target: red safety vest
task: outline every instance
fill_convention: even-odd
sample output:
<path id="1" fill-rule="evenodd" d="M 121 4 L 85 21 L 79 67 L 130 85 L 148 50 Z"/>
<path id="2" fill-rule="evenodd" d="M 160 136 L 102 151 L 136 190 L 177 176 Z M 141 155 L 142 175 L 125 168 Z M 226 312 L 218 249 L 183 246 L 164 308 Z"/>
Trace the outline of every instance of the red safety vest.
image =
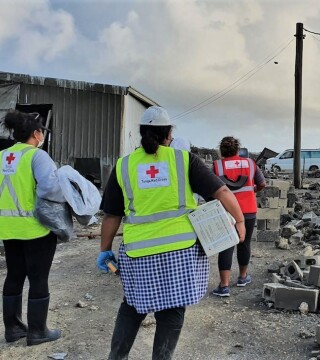
<path id="1" fill-rule="evenodd" d="M 232 191 L 236 197 L 243 213 L 257 213 L 257 206 L 256 197 L 254 191 L 254 177 L 256 169 L 256 165 L 252 159 L 246 158 L 242 158 L 238 156 L 234 156 L 219 160 L 215 160 L 213 164 L 215 174 L 219 176 L 225 176 L 229 179 L 233 181 L 237 181 L 239 175 L 248 176 L 247 180 L 243 187 L 237 190 Z"/>

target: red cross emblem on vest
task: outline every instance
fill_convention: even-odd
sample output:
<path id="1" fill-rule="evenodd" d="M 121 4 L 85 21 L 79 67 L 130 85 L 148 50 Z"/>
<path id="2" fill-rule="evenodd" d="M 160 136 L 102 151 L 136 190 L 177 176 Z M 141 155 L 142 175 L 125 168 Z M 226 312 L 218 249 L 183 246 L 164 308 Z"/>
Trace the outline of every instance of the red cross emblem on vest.
<path id="1" fill-rule="evenodd" d="M 154 167 L 156 166 L 150 166 L 149 170 L 146 171 L 146 174 L 150 176 L 150 178 L 155 178 L 156 174 L 160 173 L 159 172 L 159 170 Z"/>
<path id="2" fill-rule="evenodd" d="M 10 153 L 10 155 L 6 157 L 6 162 L 7 160 L 8 165 L 11 165 L 11 162 L 15 160 L 16 158 L 13 153 Z"/>
<path id="3" fill-rule="evenodd" d="M 239 166 L 240 164 L 241 163 L 237 160 L 235 163 L 236 166 Z"/>

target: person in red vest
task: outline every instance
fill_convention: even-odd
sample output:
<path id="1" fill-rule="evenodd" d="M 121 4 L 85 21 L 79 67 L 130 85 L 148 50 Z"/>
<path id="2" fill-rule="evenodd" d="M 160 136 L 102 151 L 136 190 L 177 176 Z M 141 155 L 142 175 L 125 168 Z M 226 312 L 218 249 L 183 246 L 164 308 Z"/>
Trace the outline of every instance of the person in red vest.
<path id="1" fill-rule="evenodd" d="M 237 286 L 243 287 L 252 282 L 251 276 L 247 273 L 251 252 L 251 247 L 250 245 L 256 219 L 257 205 L 255 193 L 262 190 L 266 185 L 265 179 L 261 171 L 252 159 L 248 158 L 243 158 L 239 156 L 240 144 L 239 140 L 231 136 L 227 136 L 222 139 L 220 143 L 220 151 L 222 159 L 213 161 L 213 170 L 234 194 L 244 215 L 246 232 L 245 240 L 237 245 L 237 258 L 239 266 L 239 276 L 237 280 Z M 213 294 L 217 296 L 224 297 L 230 296 L 229 286 L 234 246 L 220 253 L 218 257 L 218 264 L 220 276 L 220 284 L 213 290 Z"/>

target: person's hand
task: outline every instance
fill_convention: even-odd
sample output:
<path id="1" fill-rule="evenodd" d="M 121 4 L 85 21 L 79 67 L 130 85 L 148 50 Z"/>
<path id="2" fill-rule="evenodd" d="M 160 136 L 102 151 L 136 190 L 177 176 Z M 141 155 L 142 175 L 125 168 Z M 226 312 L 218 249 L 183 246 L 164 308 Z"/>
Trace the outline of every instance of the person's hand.
<path id="1" fill-rule="evenodd" d="M 244 243 L 246 231 L 245 225 L 245 222 L 243 221 L 239 222 L 236 222 L 235 226 L 238 233 L 239 239 L 241 244 L 243 241 Z"/>
<path id="2" fill-rule="evenodd" d="M 99 269 L 103 271 L 108 272 L 109 270 L 106 263 L 107 260 L 111 260 L 115 262 L 116 262 L 115 256 L 113 252 L 114 251 L 101 251 L 97 259 L 96 260 L 96 264 Z"/>

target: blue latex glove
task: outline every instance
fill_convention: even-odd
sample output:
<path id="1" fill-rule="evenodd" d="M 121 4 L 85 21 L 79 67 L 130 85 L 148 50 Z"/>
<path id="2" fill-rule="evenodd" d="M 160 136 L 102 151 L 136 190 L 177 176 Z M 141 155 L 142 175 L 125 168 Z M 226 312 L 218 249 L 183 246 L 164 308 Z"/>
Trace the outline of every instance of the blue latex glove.
<path id="1" fill-rule="evenodd" d="M 107 260 L 114 260 L 112 261 L 116 262 L 115 256 L 113 252 L 114 251 L 101 251 L 96 261 L 97 267 L 101 270 L 108 272 L 109 270 L 106 263 Z"/>

